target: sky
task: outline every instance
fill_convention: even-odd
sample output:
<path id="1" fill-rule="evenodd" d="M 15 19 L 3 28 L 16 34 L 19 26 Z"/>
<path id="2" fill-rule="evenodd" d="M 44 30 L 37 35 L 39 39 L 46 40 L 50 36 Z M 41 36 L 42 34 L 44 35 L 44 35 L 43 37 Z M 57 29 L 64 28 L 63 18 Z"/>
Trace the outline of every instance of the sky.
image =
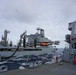
<path id="1" fill-rule="evenodd" d="M 26 29 L 28 35 L 29 34 L 34 34 L 36 32 L 36 28 L 39 27 L 44 29 L 45 31 L 45 36 L 52 40 L 53 41 L 58 40 L 60 41 L 60 45 L 56 47 L 62 47 L 64 48 L 66 43 L 64 42 L 65 38 L 65 35 L 70 33 L 70 31 L 68 29 L 68 23 L 69 23 L 76 20 L 76 0 L 0 0 L 0 39 L 1 41 L 1 37 L 5 29 L 9 30 L 11 32 L 8 34 L 8 38 L 9 42 L 11 39 L 15 45 L 18 42 L 20 34 L 22 34 Z"/>

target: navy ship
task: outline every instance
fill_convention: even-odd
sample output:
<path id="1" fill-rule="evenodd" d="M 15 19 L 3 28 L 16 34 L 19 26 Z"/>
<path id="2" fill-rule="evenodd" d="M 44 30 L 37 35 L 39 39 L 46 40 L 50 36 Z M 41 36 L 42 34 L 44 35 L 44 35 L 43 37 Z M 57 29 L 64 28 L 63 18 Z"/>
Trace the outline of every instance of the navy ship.
<path id="1" fill-rule="evenodd" d="M 4 36 L 2 36 L 2 39 L 0 43 L 0 55 L 3 56 L 11 56 L 12 54 L 12 56 L 27 55 L 35 55 L 48 54 L 48 53 L 51 54 L 55 53 L 56 49 L 56 48 L 51 45 L 54 43 L 58 45 L 60 43 L 57 41 L 54 42 L 49 39 L 45 37 L 44 30 L 40 28 L 37 28 L 37 32 L 34 34 L 27 35 L 26 32 L 26 31 L 22 34 L 20 35 L 20 39 L 18 45 L 16 46 L 12 45 L 12 40 L 9 45 L 7 39 L 7 34 L 10 32 L 6 30 L 4 32 Z"/>
<path id="2" fill-rule="evenodd" d="M 69 31 L 71 31 L 71 34 L 68 34 L 64 37 L 66 37 L 66 42 L 68 43 L 69 47 L 70 48 L 66 48 L 65 46 L 64 53 L 64 59 L 65 61 L 73 63 L 73 62 L 76 57 L 76 21 L 72 22 L 70 22 L 68 28 Z"/>

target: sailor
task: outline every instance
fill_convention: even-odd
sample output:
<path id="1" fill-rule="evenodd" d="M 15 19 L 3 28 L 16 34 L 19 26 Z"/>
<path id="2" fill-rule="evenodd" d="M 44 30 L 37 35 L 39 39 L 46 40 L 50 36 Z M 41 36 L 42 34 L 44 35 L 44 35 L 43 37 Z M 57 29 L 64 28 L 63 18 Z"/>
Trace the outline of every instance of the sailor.
<path id="1" fill-rule="evenodd" d="M 74 58 L 73 63 L 76 64 L 76 53 L 74 53 Z"/>
<path id="2" fill-rule="evenodd" d="M 58 63 L 58 56 L 56 56 L 56 63 Z"/>
<path id="3" fill-rule="evenodd" d="M 76 59 L 75 57 L 73 62 L 76 66 Z"/>

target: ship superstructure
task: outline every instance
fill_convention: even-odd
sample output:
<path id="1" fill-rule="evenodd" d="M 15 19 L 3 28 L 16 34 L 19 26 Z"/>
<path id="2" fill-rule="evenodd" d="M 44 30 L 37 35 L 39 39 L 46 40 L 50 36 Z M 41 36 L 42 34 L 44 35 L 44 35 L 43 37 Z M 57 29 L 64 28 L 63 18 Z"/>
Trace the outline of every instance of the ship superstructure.
<path id="1" fill-rule="evenodd" d="M 66 41 L 69 45 L 69 48 L 67 50 L 65 47 L 64 52 L 64 60 L 69 62 L 73 63 L 73 61 L 76 56 L 76 21 L 69 23 L 69 25 L 68 30 L 71 31 L 71 34 L 68 34 L 64 37 L 66 37 Z"/>

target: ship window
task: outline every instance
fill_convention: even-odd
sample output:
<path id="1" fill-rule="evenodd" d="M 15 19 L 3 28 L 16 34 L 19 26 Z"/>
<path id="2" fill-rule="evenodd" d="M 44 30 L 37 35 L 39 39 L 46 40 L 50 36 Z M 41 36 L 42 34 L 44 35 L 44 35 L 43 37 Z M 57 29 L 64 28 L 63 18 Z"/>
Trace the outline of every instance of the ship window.
<path id="1" fill-rule="evenodd" d="M 71 46 L 74 48 L 76 48 L 76 43 L 75 43 Z"/>
<path id="2" fill-rule="evenodd" d="M 8 51 L 11 51 L 11 49 L 8 49 Z"/>
<path id="3" fill-rule="evenodd" d="M 24 51 L 41 51 L 43 49 L 24 49 Z"/>

